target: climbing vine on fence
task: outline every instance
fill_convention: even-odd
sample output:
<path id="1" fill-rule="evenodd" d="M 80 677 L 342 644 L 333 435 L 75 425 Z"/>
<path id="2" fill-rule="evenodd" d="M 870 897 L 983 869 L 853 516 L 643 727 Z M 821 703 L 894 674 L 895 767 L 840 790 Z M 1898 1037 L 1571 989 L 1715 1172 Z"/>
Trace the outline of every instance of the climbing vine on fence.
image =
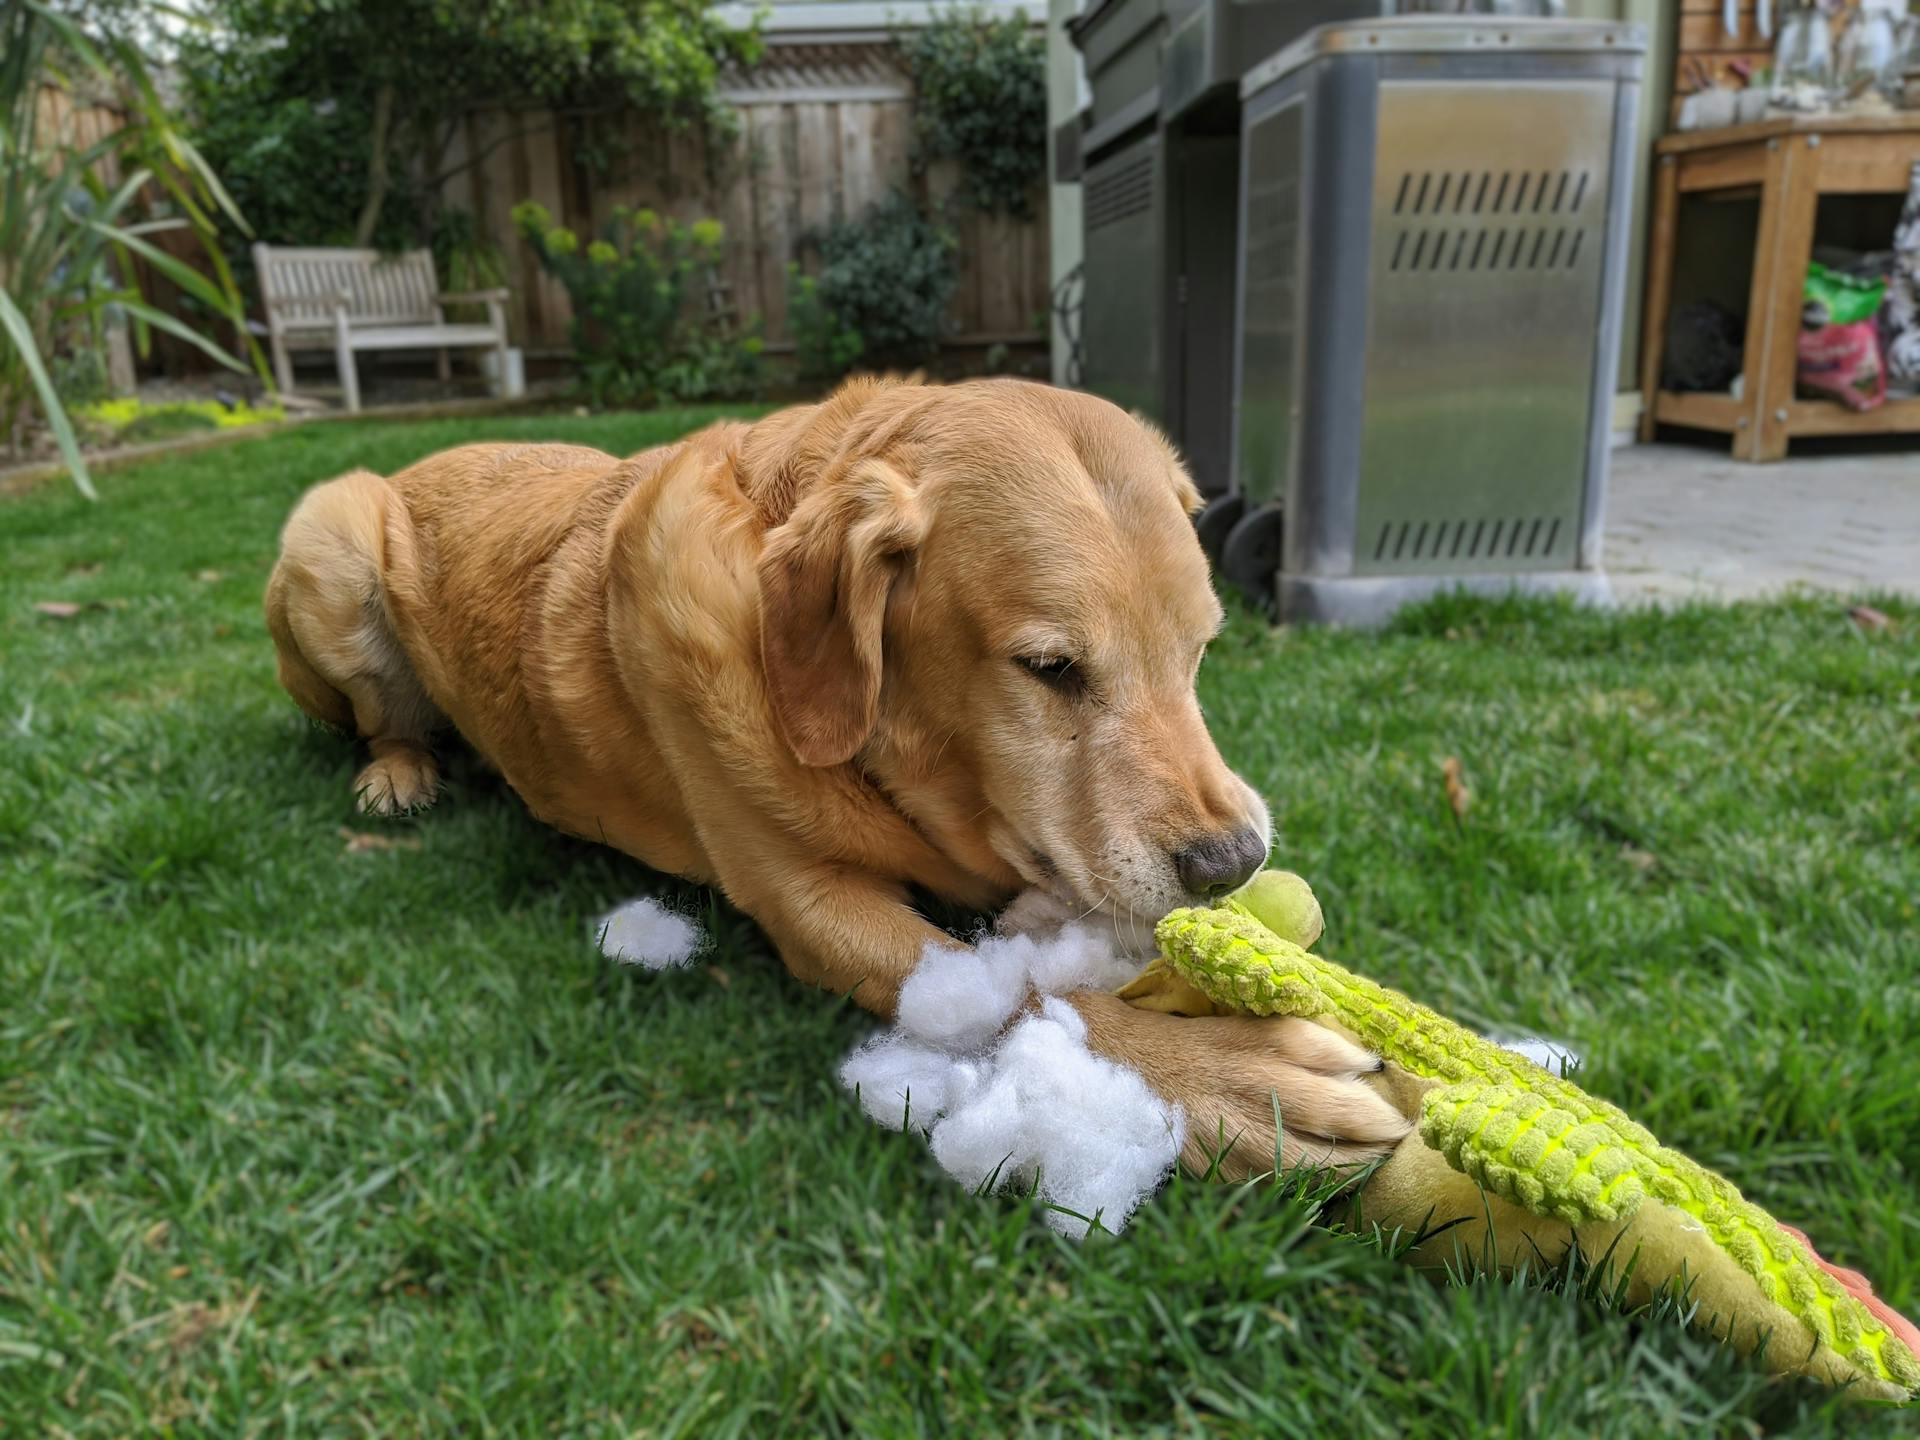
<path id="1" fill-rule="evenodd" d="M 1047 147 L 1045 48 L 1041 33 L 1019 17 L 993 19 L 981 13 L 954 9 L 938 15 L 926 28 L 900 36 L 900 48 L 915 87 L 915 170 L 942 159 L 958 160 L 961 171 L 959 198 L 979 209 L 1027 219 L 1032 213 L 1034 190 L 1045 174 Z"/>

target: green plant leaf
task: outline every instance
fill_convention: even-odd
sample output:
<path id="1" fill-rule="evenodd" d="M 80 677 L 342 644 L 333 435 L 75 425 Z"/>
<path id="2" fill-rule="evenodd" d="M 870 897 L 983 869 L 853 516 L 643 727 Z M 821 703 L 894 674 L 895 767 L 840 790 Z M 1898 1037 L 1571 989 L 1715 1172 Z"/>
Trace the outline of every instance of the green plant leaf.
<path id="1" fill-rule="evenodd" d="M 240 313 L 225 293 L 192 267 L 154 246 L 128 229 L 106 226 L 91 220 L 89 227 L 112 244 L 123 247 L 139 255 L 181 290 L 192 295 L 217 313 L 233 320 Z"/>
<path id="2" fill-rule="evenodd" d="M 4 289 L 0 289 L 0 329 L 4 330 L 39 395 L 43 412 L 77 488 L 89 501 L 100 498 L 93 486 L 73 428 L 40 356 L 28 321 Z"/>
<path id="3" fill-rule="evenodd" d="M 152 327 L 173 335 L 199 349 L 224 367 L 243 373 L 249 369 L 248 365 L 177 318 L 142 301 L 123 300 L 118 302 L 129 316 Z"/>

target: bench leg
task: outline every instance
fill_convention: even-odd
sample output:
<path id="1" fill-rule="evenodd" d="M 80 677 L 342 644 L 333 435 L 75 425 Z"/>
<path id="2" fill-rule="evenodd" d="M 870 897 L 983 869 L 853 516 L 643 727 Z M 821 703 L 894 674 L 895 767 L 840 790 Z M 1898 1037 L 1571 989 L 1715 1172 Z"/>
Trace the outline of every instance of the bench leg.
<path id="1" fill-rule="evenodd" d="M 452 378 L 450 351 L 447 347 L 440 347 L 437 352 L 437 378 L 443 384 L 450 383 Z"/>
<path id="2" fill-rule="evenodd" d="M 512 396 L 508 372 L 508 334 L 505 309 L 498 299 L 490 299 L 487 303 L 490 323 L 494 331 L 495 379 L 492 391 L 497 398 L 508 398 Z"/>
<path id="3" fill-rule="evenodd" d="M 337 347 L 336 358 L 346 409 L 357 414 L 362 408 L 354 353 L 349 345 L 342 344 Z"/>
<path id="4" fill-rule="evenodd" d="M 276 332 L 270 335 L 270 346 L 277 387 L 281 395 L 292 395 L 294 391 L 294 374 L 290 359 L 290 355 L 283 336 Z"/>
<path id="5" fill-rule="evenodd" d="M 350 412 L 358 412 L 361 408 L 357 373 L 351 341 L 351 333 L 346 312 L 343 308 L 336 311 L 336 363 L 343 390 L 346 408 Z"/>

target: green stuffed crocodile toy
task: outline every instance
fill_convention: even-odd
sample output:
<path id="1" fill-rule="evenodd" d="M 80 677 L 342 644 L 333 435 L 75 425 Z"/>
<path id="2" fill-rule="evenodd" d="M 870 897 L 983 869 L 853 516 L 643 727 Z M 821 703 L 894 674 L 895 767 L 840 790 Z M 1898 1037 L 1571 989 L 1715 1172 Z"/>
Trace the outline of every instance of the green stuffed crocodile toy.
<path id="1" fill-rule="evenodd" d="M 1920 1330 L 1876 1297 L 1863 1276 L 1824 1262 L 1804 1236 L 1743 1198 L 1732 1183 L 1662 1143 L 1616 1107 L 1407 998 L 1308 952 L 1323 930 L 1320 909 L 1304 880 L 1269 871 L 1222 906 L 1175 910 L 1156 929 L 1162 957 L 1119 993 L 1136 1005 L 1181 1015 L 1236 1011 L 1311 1019 L 1344 1032 L 1387 1062 L 1377 1082 L 1418 1126 L 1365 1182 L 1364 1213 L 1370 1221 L 1428 1235 L 1414 1255 L 1428 1264 L 1489 1255 L 1500 1269 L 1557 1262 L 1572 1246 L 1628 1264 L 1628 1300 L 1642 1304 L 1671 1283 L 1686 1290 L 1696 1323 L 1748 1354 L 1763 1346 L 1768 1368 L 1852 1386 L 1874 1398 L 1903 1401 L 1920 1392 Z"/>

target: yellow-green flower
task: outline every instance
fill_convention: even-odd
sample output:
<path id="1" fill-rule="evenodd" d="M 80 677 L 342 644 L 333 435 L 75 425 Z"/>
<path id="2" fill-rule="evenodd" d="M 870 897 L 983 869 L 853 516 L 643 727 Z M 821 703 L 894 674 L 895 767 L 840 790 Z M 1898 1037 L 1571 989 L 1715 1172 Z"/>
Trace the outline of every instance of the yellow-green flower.
<path id="1" fill-rule="evenodd" d="M 617 263 L 620 257 L 617 249 L 611 244 L 603 240 L 595 240 L 588 247 L 586 253 L 589 260 L 598 265 L 611 266 Z"/>

